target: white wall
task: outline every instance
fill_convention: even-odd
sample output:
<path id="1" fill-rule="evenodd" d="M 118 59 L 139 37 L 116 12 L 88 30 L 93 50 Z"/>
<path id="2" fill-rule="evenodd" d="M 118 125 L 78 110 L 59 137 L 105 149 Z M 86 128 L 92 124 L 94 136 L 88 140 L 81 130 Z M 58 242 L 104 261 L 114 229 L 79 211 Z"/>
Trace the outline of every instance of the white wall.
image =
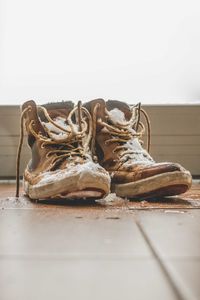
<path id="1" fill-rule="evenodd" d="M 88 99 L 97 97 L 114 98 L 133 102 L 139 99 L 145 103 L 160 102 L 199 101 L 200 97 L 200 8 L 199 1 L 171 0 L 141 0 L 135 1 L 123 0 L 70 0 L 0 0 L 0 104 L 18 104 L 27 99 L 31 98 L 41 100 L 41 102 L 65 99 Z"/>

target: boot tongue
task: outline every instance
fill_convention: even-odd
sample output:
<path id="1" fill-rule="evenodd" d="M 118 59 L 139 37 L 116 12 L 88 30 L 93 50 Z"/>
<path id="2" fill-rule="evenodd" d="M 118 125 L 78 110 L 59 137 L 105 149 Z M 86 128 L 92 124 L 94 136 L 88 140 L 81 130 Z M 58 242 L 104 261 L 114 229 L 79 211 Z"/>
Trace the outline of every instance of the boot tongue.
<path id="1" fill-rule="evenodd" d="M 128 104 L 115 100 L 108 100 L 106 103 L 107 111 L 108 109 L 112 119 L 113 121 L 117 123 L 118 122 L 123 123 L 129 121 L 132 116 L 132 113 Z M 152 162 L 153 160 L 146 150 L 143 149 L 137 137 L 133 137 L 128 140 L 127 141 L 124 145 L 126 148 L 135 152 L 134 154 L 128 154 L 124 156 L 125 162 L 128 155 L 132 160 L 133 158 L 135 162 L 143 163 Z M 124 149 L 122 149 L 117 152 L 121 154 L 124 152 Z M 131 128 L 129 132 L 135 133 L 135 130 Z"/>
<path id="2" fill-rule="evenodd" d="M 131 118 L 132 114 L 132 113 L 128 104 L 125 103 L 117 100 L 108 100 L 106 103 L 107 110 L 111 111 L 112 116 L 117 120 L 115 121 L 123 122 L 127 121 Z"/>
<path id="3" fill-rule="evenodd" d="M 105 118 L 105 105 L 106 105 L 104 100 L 100 98 L 96 99 L 95 99 L 85 103 L 84 104 L 83 106 L 91 113 L 89 114 L 93 114 L 94 109 L 96 105 L 96 104 L 100 104 L 99 105 L 97 112 L 98 116 L 99 117 L 104 120 Z"/>
<path id="4" fill-rule="evenodd" d="M 62 118 L 66 119 L 67 118 L 69 113 L 74 107 L 74 105 L 72 101 L 63 101 L 61 102 L 48 103 L 43 105 L 41 105 L 45 108 L 46 108 L 49 115 L 52 119 L 55 119 L 59 117 Z M 40 117 L 42 121 L 46 121 L 44 120 L 46 119 L 43 114 L 39 114 Z"/>
<path id="5" fill-rule="evenodd" d="M 42 105 L 47 111 L 51 119 L 55 122 L 61 127 L 65 129 L 70 129 L 68 125 L 67 124 L 67 118 L 70 112 L 73 108 L 74 106 L 73 102 L 69 101 L 64 101 L 60 102 L 49 103 Z M 39 110 L 38 113 L 40 119 L 42 123 L 42 125 L 50 131 L 56 140 L 57 139 L 64 138 L 65 135 L 66 137 L 66 133 L 52 124 L 45 116 L 43 112 Z"/>

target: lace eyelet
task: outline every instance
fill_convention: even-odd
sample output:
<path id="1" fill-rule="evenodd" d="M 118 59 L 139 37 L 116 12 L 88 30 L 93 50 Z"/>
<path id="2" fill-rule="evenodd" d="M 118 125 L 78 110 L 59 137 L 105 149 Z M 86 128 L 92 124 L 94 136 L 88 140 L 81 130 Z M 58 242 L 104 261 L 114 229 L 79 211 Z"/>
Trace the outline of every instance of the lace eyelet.
<path id="1" fill-rule="evenodd" d="M 46 158 L 49 158 L 52 153 L 50 152 L 49 151 L 46 155 Z"/>

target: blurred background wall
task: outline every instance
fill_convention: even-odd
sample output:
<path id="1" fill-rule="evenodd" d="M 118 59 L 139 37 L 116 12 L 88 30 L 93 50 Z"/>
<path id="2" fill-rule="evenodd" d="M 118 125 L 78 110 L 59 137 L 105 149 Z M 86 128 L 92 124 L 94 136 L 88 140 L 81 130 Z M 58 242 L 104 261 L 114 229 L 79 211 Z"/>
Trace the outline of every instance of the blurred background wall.
<path id="1" fill-rule="evenodd" d="M 200 177 L 200 105 L 190 105 L 147 105 L 143 106 L 149 115 L 150 117 L 152 130 L 151 143 L 151 148 L 150 153 L 156 161 L 171 161 L 178 162 L 191 171 L 192 175 Z M 18 106 L 1 106 L 0 109 L 0 179 L 11 178 L 15 177 L 16 163 L 16 156 L 19 139 L 20 110 Z M 29 148 L 27 145 L 27 138 L 25 137 L 22 150 L 20 174 L 22 175 L 26 165 L 31 156 Z M 145 136 L 143 141 L 146 141 Z"/>
<path id="2" fill-rule="evenodd" d="M 103 0 L 99 1 L 91 0 L 36 0 L 32 1 L 22 0 L 0 0 L 0 167 L 0 178 L 12 178 L 15 174 L 15 165 L 19 131 L 20 104 L 27 99 L 35 99 L 39 105 L 48 101 L 71 100 L 86 100 L 98 97 L 123 100 L 133 104 L 140 101 L 144 104 L 151 118 L 152 130 L 152 156 L 159 161 L 178 161 L 191 171 L 193 175 L 200 175 L 200 165 L 199 161 L 200 153 L 200 6 L 199 1 L 173 0 L 164 1 L 160 0 Z M 21 175 L 30 155 L 28 146 L 24 143 L 21 168 Z"/>
<path id="3" fill-rule="evenodd" d="M 86 100 L 97 97 L 113 98 L 125 100 L 131 103 L 140 100 L 144 103 L 167 103 L 192 102 L 199 103 L 200 95 L 200 8 L 199 1 L 193 0 L 188 1 L 184 0 L 137 0 L 103 0 L 99 1 L 91 0 L 36 0 L 32 1 L 22 0 L 0 0 L 0 104 L 20 104 L 26 99 L 32 98 L 41 102 L 65 99 Z"/>

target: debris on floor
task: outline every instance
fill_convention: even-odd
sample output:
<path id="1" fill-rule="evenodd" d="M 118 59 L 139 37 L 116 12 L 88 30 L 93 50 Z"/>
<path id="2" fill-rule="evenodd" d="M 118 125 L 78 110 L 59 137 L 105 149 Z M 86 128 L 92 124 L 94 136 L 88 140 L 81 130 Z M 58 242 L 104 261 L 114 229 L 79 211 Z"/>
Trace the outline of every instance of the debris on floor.
<path id="1" fill-rule="evenodd" d="M 182 214 L 186 213 L 186 211 L 174 210 L 170 209 L 168 210 L 164 210 L 164 213 L 175 213 Z"/>

